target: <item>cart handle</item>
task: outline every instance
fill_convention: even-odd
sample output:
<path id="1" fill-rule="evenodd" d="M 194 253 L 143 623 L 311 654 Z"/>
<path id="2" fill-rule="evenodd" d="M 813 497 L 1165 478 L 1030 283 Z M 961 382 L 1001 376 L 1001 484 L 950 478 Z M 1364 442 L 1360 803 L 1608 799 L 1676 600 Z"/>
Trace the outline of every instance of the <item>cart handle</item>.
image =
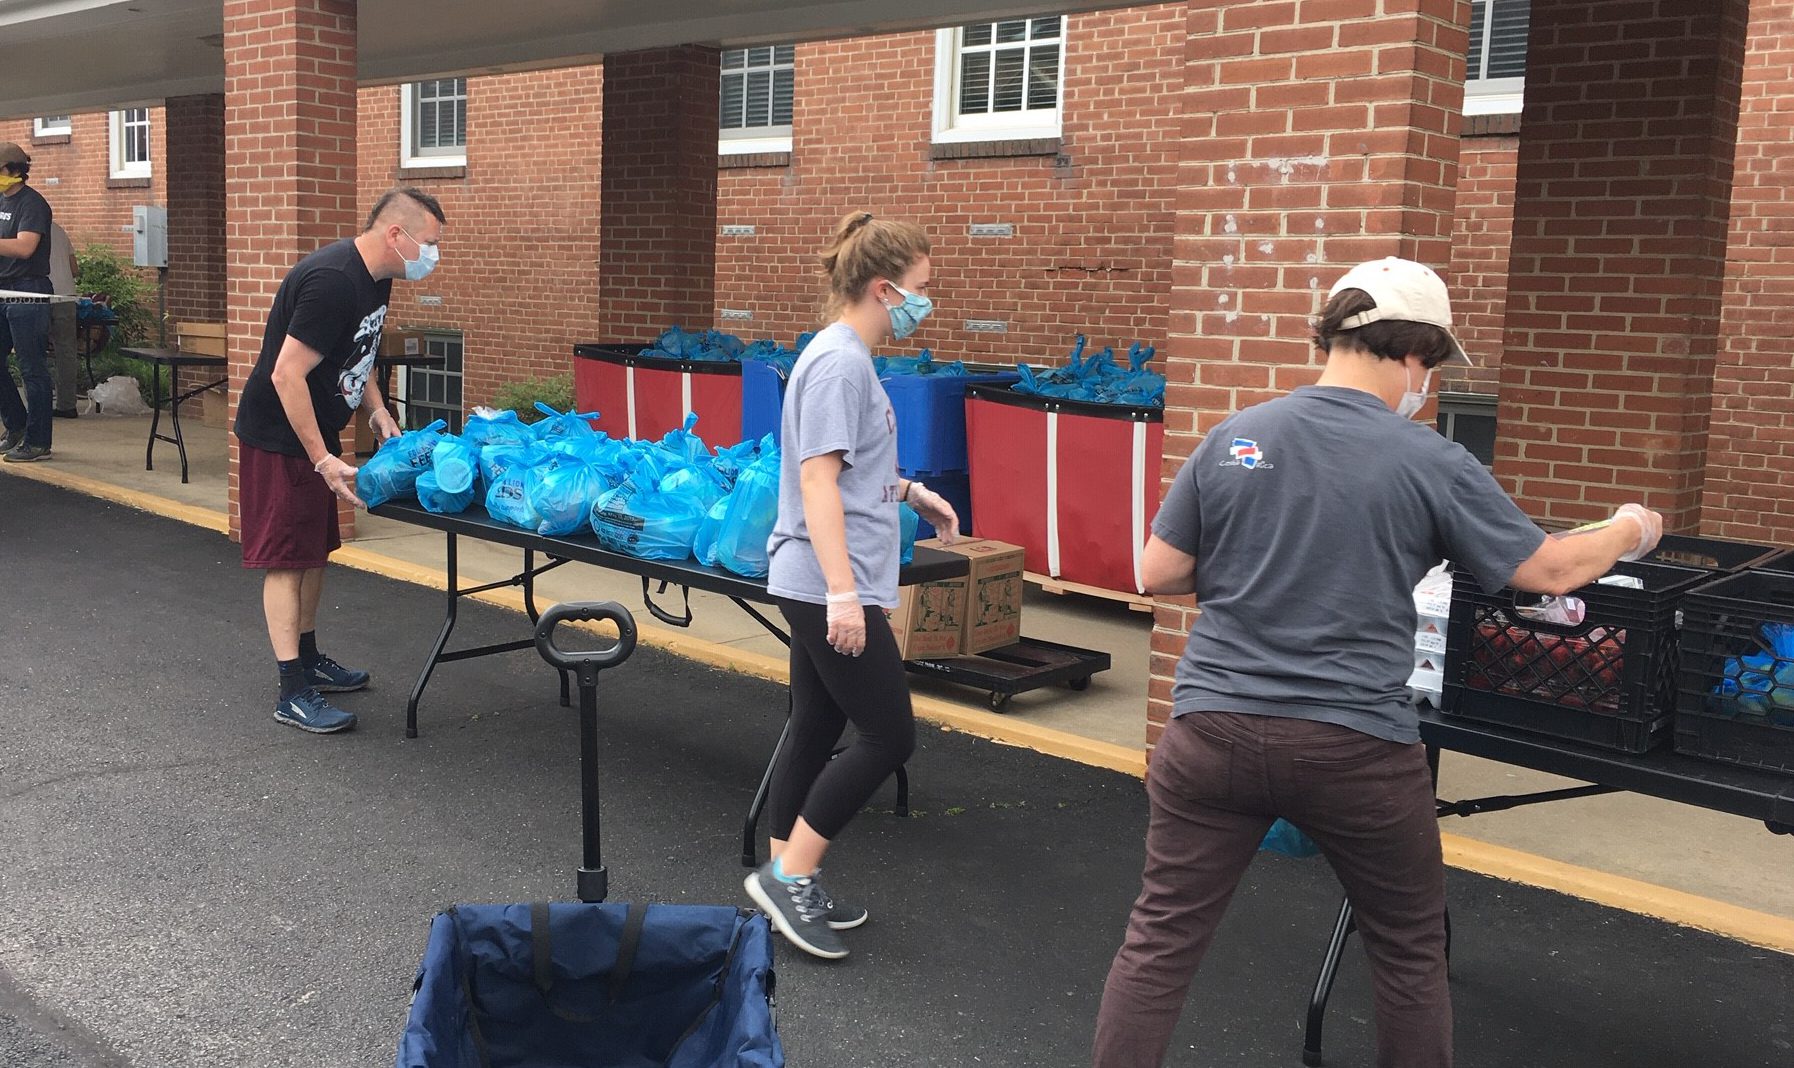
<path id="1" fill-rule="evenodd" d="M 637 630 L 632 614 L 624 607 L 614 602 L 572 602 L 553 605 L 543 612 L 535 628 L 534 639 L 538 652 L 547 663 L 559 670 L 577 671 L 583 668 L 608 669 L 619 665 L 629 658 L 637 643 Z M 574 652 L 564 651 L 554 643 L 553 631 L 561 622 L 570 621 L 606 621 L 616 624 L 618 635 L 615 644 L 606 649 Z"/>

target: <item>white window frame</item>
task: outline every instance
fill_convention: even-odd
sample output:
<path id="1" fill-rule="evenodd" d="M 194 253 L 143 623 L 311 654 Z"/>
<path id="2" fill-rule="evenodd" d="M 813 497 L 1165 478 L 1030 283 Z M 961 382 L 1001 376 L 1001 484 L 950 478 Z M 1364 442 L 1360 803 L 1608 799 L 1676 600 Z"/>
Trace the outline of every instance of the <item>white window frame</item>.
<path id="1" fill-rule="evenodd" d="M 39 117 L 34 119 L 33 131 L 34 137 L 62 136 L 72 136 L 72 115 L 67 116 Z"/>
<path id="2" fill-rule="evenodd" d="M 1493 78 L 1477 78 L 1467 69 L 1463 110 L 1465 116 L 1517 114 L 1522 112 L 1525 77 Z M 1493 30 L 1493 20 L 1487 11 L 1490 0 L 1472 0 L 1473 6 L 1485 9 L 1483 24 L 1484 37 L 1481 53 L 1486 66 L 1490 40 Z"/>
<path id="3" fill-rule="evenodd" d="M 1060 69 L 1056 84 L 1055 106 L 1051 111 L 1037 110 L 1000 114 L 962 116 L 958 115 L 960 52 L 963 27 L 937 29 L 933 122 L 933 143 L 953 143 L 1050 138 L 1061 137 L 1065 78 L 1069 57 L 1069 17 L 1061 16 Z M 981 21 L 1009 21 L 999 19 Z"/>
<path id="4" fill-rule="evenodd" d="M 127 161 L 125 152 L 126 116 L 129 111 L 140 111 L 144 113 L 145 143 L 146 158 L 153 153 L 153 131 L 150 107 L 146 107 L 112 110 L 109 115 L 109 138 L 110 176 L 116 179 L 147 178 L 153 175 L 153 164 L 150 158 L 137 161 Z"/>
<path id="5" fill-rule="evenodd" d="M 400 118 L 400 142 L 401 166 L 411 168 L 465 166 L 467 162 L 466 145 L 462 144 L 460 152 L 433 150 L 421 152 L 417 149 L 414 133 L 414 116 L 417 105 L 417 81 L 401 85 Z M 464 99 L 469 107 L 471 103 L 471 85 Z"/>
<path id="6" fill-rule="evenodd" d="M 719 130 L 718 151 L 720 155 L 740 155 L 764 153 L 788 153 L 792 151 L 793 139 L 791 126 L 768 126 L 729 130 Z M 794 52 L 792 68 L 794 72 L 796 64 Z"/>

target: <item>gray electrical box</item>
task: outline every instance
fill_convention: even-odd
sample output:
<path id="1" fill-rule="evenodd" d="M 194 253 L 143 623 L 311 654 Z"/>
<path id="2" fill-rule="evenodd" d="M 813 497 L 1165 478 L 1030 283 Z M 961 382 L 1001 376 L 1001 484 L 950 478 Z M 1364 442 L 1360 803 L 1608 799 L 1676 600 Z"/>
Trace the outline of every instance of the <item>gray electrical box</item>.
<path id="1" fill-rule="evenodd" d="M 133 265 L 143 267 L 167 267 L 167 223 L 166 208 L 155 205 L 138 205 L 133 207 Z"/>

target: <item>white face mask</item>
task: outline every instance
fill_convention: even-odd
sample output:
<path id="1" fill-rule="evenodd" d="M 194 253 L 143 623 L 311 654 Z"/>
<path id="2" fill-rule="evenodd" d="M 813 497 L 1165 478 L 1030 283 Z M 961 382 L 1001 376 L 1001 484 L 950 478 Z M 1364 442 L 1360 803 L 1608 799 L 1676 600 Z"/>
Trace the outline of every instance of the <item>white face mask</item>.
<path id="1" fill-rule="evenodd" d="M 1418 391 L 1404 391 L 1394 412 L 1403 418 L 1411 419 L 1426 405 L 1432 369 L 1428 367 Z M 1407 371 L 1404 376 L 1411 382 L 1411 371 Z"/>

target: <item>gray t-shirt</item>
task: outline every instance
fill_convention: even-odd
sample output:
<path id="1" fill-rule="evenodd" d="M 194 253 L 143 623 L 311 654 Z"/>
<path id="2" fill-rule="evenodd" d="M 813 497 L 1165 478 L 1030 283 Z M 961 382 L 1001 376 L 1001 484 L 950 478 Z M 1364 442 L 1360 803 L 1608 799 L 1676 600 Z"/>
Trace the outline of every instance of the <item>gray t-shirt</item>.
<path id="1" fill-rule="evenodd" d="M 779 514 L 769 544 L 769 593 L 792 600 L 824 605 L 828 590 L 804 520 L 800 467 L 804 460 L 833 452 L 844 453 L 844 466 L 839 479 L 848 552 L 861 603 L 896 608 L 900 545 L 895 420 L 889 398 L 877 378 L 869 350 L 850 327 L 837 323 L 819 332 L 801 354 L 786 389 L 781 424 L 782 453 Z"/>
<path id="2" fill-rule="evenodd" d="M 1425 572 L 1445 558 L 1467 568 L 1486 589 L 1500 589 L 1546 537 L 1471 454 L 1427 426 L 1398 416 L 1372 394 L 1347 388 L 1311 386 L 1230 416 L 1206 436 L 1174 481 L 1152 526 L 1158 538 L 1195 557 L 1198 616 L 1174 676 L 1173 715 L 1221 711 L 1326 721 L 1396 742 L 1418 741 L 1418 720 L 1404 687 L 1413 665 L 1416 612 L 1411 591 Z"/>

